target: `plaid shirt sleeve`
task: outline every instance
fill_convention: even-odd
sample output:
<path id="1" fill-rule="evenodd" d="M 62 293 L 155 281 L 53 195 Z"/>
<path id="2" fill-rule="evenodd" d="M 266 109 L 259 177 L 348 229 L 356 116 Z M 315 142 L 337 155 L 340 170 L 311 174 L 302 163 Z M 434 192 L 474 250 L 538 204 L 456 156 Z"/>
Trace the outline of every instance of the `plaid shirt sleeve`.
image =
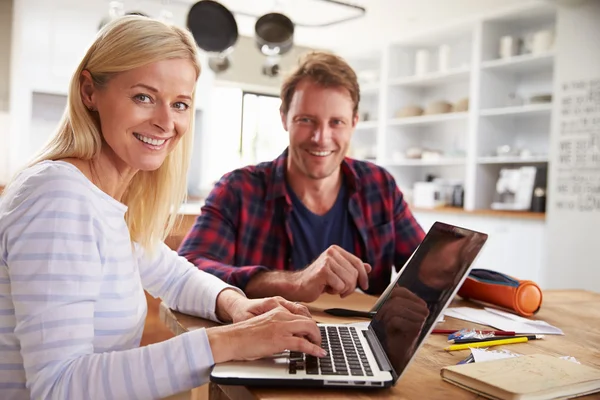
<path id="1" fill-rule="evenodd" d="M 231 174 L 227 174 L 217 183 L 209 195 L 192 229 L 186 236 L 177 252 L 200 269 L 218 277 L 227 283 L 244 290 L 251 277 L 261 271 L 267 271 L 268 267 L 260 266 L 234 266 L 236 227 L 235 223 L 239 209 L 239 199 L 235 192 L 235 185 L 230 182 L 233 178 Z"/>
<path id="2" fill-rule="evenodd" d="M 401 269 L 409 258 L 425 237 L 425 232 L 415 218 L 404 199 L 403 195 L 396 184 L 394 178 L 390 177 L 394 186 L 393 190 L 394 206 L 394 220 L 396 241 L 395 244 L 395 267 L 397 271 Z"/>

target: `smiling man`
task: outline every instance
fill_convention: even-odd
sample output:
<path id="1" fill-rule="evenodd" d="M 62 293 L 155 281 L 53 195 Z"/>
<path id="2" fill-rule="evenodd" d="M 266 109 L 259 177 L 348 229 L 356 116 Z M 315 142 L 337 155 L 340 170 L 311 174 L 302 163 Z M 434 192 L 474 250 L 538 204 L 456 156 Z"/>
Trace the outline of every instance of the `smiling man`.
<path id="1" fill-rule="evenodd" d="M 282 86 L 280 112 L 283 126 L 289 134 L 289 147 L 276 160 L 236 170 L 225 175 L 216 185 L 208 197 L 195 224 L 180 247 L 179 253 L 199 267 L 244 290 L 249 297 L 281 296 L 294 301 L 313 301 L 323 293 L 338 294 L 345 298 L 357 288 L 374 295 L 383 292 L 390 280 L 393 267 L 400 268 L 424 238 L 424 232 L 415 220 L 392 176 L 382 168 L 371 163 L 346 158 L 354 129 L 358 121 L 359 87 L 355 72 L 343 59 L 330 53 L 316 52 L 308 54 Z M 219 263 L 205 262 L 208 258 Z"/>

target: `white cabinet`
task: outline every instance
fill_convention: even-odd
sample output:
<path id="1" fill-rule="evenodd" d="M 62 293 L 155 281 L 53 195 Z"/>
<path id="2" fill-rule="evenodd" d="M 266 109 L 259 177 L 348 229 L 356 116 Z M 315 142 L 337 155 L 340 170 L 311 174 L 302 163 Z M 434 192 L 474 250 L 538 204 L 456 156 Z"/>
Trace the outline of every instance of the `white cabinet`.
<path id="1" fill-rule="evenodd" d="M 418 211 L 414 213 L 417 220 L 426 231 L 437 221 L 443 222 L 489 234 L 488 240 L 474 266 L 476 268 L 485 268 L 508 274 L 520 279 L 530 279 L 543 286 L 544 284 L 543 263 L 544 259 L 545 221 L 536 219 L 507 218 L 484 215 L 471 215 L 467 213 L 455 214 Z"/>
<path id="2" fill-rule="evenodd" d="M 478 17 L 462 23 L 388 44 L 382 52 L 348 58 L 360 77 L 374 70 L 379 79 L 361 85 L 363 96 L 360 110 L 376 110 L 378 118 L 359 124 L 354 136 L 352 157 L 369 159 L 374 157 L 376 162 L 389 170 L 409 199 L 413 185 L 432 176 L 445 180 L 452 185 L 464 184 L 464 206 L 465 210 L 490 209 L 495 199 L 495 186 L 501 168 L 516 168 L 527 165 L 542 167 L 542 175 L 547 168 L 552 104 L 554 65 L 553 38 L 555 34 L 556 10 L 552 4 L 545 2 L 528 2 L 517 8 Z M 501 57 L 501 42 L 514 42 L 514 53 Z"/>

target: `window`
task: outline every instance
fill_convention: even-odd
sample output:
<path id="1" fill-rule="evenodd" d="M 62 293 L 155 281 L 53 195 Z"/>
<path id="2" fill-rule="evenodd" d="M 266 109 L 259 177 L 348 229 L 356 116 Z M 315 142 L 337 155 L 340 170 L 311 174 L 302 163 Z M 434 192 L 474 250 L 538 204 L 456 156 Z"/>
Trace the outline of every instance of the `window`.
<path id="1" fill-rule="evenodd" d="M 279 156 L 289 143 L 288 135 L 282 125 L 279 111 L 281 100 L 275 96 L 245 92 L 243 95 L 242 106 L 242 124 L 240 153 L 241 159 L 243 164 L 253 164 L 274 159 Z"/>
<path id="2" fill-rule="evenodd" d="M 279 111 L 281 100 L 276 96 L 244 91 L 236 87 L 215 86 L 211 93 L 210 106 L 199 115 L 197 114 L 196 140 L 192 162 L 191 180 L 188 189 L 190 195 L 211 190 L 213 185 L 226 173 L 240 167 L 274 159 L 287 147 L 289 138 L 282 126 Z M 201 182 L 198 181 L 201 174 Z"/>

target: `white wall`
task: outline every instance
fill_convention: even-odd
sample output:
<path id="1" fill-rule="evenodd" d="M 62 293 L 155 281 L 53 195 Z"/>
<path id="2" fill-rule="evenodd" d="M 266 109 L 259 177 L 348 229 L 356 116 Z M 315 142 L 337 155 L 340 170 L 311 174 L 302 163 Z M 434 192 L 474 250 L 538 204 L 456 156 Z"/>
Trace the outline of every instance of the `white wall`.
<path id="1" fill-rule="evenodd" d="M 9 61 L 11 33 L 12 19 L 12 0 L 0 0 L 0 111 L 8 111 L 9 83 Z"/>
<path id="2" fill-rule="evenodd" d="M 600 1 L 592 0 L 559 2 L 557 28 L 558 38 L 556 50 L 555 90 L 556 96 L 551 141 L 551 168 L 549 172 L 549 195 L 547 225 L 547 253 L 545 281 L 550 288 L 582 288 L 600 292 L 600 242 L 598 231 L 600 224 L 600 26 Z"/>
<path id="3" fill-rule="evenodd" d="M 0 46 L 0 58 L 10 60 L 10 100 L 11 110 L 10 123 L 0 136 L 0 183 L 6 182 L 3 171 L 8 170 L 13 173 L 25 163 L 43 144 L 52 132 L 62 113 L 57 107 L 63 107 L 71 75 L 84 53 L 95 37 L 99 23 L 108 11 L 107 2 L 102 1 L 86 2 L 75 0 L 54 0 L 50 2 L 38 0 L 14 0 L 14 14 L 10 58 L 8 52 L 9 46 Z M 211 99 L 215 79 L 241 85 L 250 90 L 277 92 L 282 78 L 267 78 L 260 73 L 263 57 L 256 48 L 251 37 L 240 37 L 232 56 L 233 60 L 231 69 L 218 76 L 208 67 L 206 54 L 201 54 L 203 70 L 197 89 L 197 101 L 196 108 L 201 110 L 195 132 L 195 153 L 202 155 L 192 163 L 189 179 L 192 193 L 207 185 L 204 178 L 219 153 L 215 148 L 222 136 L 226 121 L 220 121 L 222 114 L 215 114 L 214 105 Z M 141 11 L 155 17 L 160 14 L 161 2 L 149 0 L 138 0 L 134 4 L 125 1 L 126 11 Z M 173 2 L 168 6 L 177 25 L 184 27 L 189 5 Z M 282 69 L 288 69 L 295 65 L 298 55 L 311 49 L 297 45 L 293 50 L 282 58 Z M 9 82 L 9 72 L 2 73 L 0 64 L 0 74 Z M 53 110 L 40 115 L 40 110 L 48 108 Z M 234 131 L 239 135 L 239 126 Z"/>
<path id="4" fill-rule="evenodd" d="M 10 87 L 9 106 L 11 111 L 9 128 L 1 138 L 0 152 L 10 148 L 8 159 L 8 168 L 11 174 L 24 165 L 45 141 L 52 129 L 45 129 L 58 122 L 61 112 L 40 116 L 40 108 L 34 106 L 36 101 L 49 98 L 43 94 L 63 95 L 62 102 L 68 90 L 70 78 L 78 63 L 96 35 L 100 21 L 106 16 L 108 9 L 108 2 L 101 1 L 87 2 L 76 0 L 54 0 L 50 2 L 37 0 L 14 0 L 12 21 L 13 27 L 11 42 L 10 63 Z M 214 75 L 204 62 L 205 66 L 196 90 L 199 94 L 196 107 L 202 109 L 210 107 L 210 91 L 213 85 Z M 154 17 L 159 17 L 162 6 L 161 2 L 149 0 L 139 0 L 129 9 L 126 1 L 126 11 L 142 11 Z M 184 27 L 189 5 L 178 3 L 169 5 L 174 17 L 174 23 Z M 5 158 L 0 153 L 0 172 Z M 202 126 L 198 126 L 198 131 L 202 131 Z M 4 179 L 0 173 L 0 182 Z"/>
<path id="5" fill-rule="evenodd" d="M 9 97 L 10 75 L 9 71 L 10 63 L 10 57 L 12 17 L 12 0 L 0 0 L 0 185 L 4 185 L 8 180 L 8 158 L 9 150 L 8 139 L 8 134 L 10 122 L 8 111 L 9 105 Z"/>

